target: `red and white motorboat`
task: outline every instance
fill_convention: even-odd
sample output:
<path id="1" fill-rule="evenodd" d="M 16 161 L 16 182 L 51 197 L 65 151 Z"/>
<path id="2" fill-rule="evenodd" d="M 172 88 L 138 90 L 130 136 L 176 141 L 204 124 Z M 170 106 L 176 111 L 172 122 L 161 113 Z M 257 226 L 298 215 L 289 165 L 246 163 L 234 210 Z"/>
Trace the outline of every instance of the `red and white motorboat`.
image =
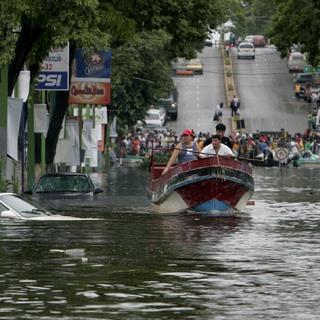
<path id="1" fill-rule="evenodd" d="M 245 162 L 230 157 L 216 156 L 195 160 L 180 164 L 174 165 L 166 174 L 161 175 L 167 163 L 162 163 L 156 160 L 158 153 L 163 153 L 164 149 L 154 149 L 151 158 L 151 171 L 148 189 L 148 194 L 153 204 L 154 210 L 160 213 L 174 213 L 183 212 L 189 210 L 194 212 L 209 213 L 220 213 L 231 214 L 244 210 L 253 193 L 254 187 L 251 165 Z"/>

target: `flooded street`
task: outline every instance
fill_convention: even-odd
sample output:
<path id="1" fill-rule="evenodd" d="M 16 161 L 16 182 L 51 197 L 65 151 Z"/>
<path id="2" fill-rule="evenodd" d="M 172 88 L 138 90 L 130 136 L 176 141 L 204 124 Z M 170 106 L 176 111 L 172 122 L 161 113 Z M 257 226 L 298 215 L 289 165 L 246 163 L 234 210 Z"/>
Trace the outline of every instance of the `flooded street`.
<path id="1" fill-rule="evenodd" d="M 67 215 L 101 218 L 97 221 L 41 222 L 1 220 L 0 236 L 1 248 L 0 275 L 0 319 L 162 319 L 291 319 L 318 319 L 320 312 L 319 302 L 320 255 L 320 171 L 290 168 L 254 168 L 255 183 L 254 206 L 248 206 L 248 211 L 235 218 L 213 218 L 191 214 L 161 215 L 152 213 L 149 201 L 146 196 L 147 171 L 131 168 L 114 168 L 108 176 L 96 174 L 92 175 L 95 184 L 104 188 L 91 209 L 89 204 L 80 204 L 86 210 L 70 212 L 68 208 Z"/>

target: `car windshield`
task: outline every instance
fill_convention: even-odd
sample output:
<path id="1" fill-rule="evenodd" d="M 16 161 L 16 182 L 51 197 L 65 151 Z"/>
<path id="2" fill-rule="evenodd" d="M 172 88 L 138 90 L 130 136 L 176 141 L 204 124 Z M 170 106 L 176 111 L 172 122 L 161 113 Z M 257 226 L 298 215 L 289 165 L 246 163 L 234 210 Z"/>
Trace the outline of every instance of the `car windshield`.
<path id="1" fill-rule="evenodd" d="M 242 44 L 241 43 L 240 48 L 251 48 L 252 50 L 253 46 L 254 45 L 247 43 L 249 44 Z"/>
<path id="2" fill-rule="evenodd" d="M 38 192 L 91 192 L 90 184 L 86 176 L 72 175 L 66 175 L 56 176 L 45 176 L 41 177 L 35 191 Z"/>
<path id="3" fill-rule="evenodd" d="M 191 59 L 189 62 L 189 64 L 197 65 L 200 64 L 200 60 L 196 59 Z"/>
<path id="4" fill-rule="evenodd" d="M 312 74 L 299 74 L 301 75 L 297 77 L 297 81 L 295 81 L 299 83 L 308 82 L 312 82 L 313 79 Z"/>
<path id="5" fill-rule="evenodd" d="M 303 56 L 301 55 L 292 55 L 292 58 L 290 59 L 295 60 L 303 60 Z"/>
<path id="6" fill-rule="evenodd" d="M 5 195 L 1 197 L 1 201 L 2 201 L 8 206 L 14 210 L 19 214 L 24 217 L 28 217 L 36 215 L 46 215 L 47 213 L 46 211 L 31 204 L 25 201 L 19 197 L 15 195 Z"/>
<path id="7" fill-rule="evenodd" d="M 158 114 L 150 113 L 152 114 L 148 114 L 146 118 L 146 120 L 159 120 L 160 119 L 160 115 Z"/>

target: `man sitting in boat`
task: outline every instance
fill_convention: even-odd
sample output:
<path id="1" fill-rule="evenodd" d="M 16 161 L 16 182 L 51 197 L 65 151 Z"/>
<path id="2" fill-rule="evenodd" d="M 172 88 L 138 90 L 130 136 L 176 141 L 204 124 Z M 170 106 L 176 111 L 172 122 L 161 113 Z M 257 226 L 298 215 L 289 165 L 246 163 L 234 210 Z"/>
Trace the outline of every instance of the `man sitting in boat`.
<path id="1" fill-rule="evenodd" d="M 188 129 L 185 129 L 182 134 L 182 141 L 178 143 L 175 147 L 169 160 L 165 168 L 162 173 L 163 176 L 170 168 L 175 162 L 178 157 L 179 163 L 182 163 L 198 159 L 197 155 L 199 151 L 198 148 L 197 143 L 193 141 L 194 138 L 193 131 Z"/>
<path id="2" fill-rule="evenodd" d="M 200 158 L 204 158 L 209 157 L 215 155 L 224 156 L 228 156 L 233 157 L 234 155 L 231 149 L 226 145 L 222 143 L 221 144 L 221 139 L 220 135 L 217 134 L 212 136 L 212 143 L 203 148 L 200 154 L 199 155 Z"/>

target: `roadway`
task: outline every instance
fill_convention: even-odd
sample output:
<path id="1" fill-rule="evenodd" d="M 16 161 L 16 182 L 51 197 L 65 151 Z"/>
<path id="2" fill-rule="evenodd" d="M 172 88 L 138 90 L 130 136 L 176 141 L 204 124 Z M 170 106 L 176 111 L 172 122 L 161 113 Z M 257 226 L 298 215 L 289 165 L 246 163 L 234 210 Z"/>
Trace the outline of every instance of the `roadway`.
<path id="1" fill-rule="evenodd" d="M 236 47 L 231 50 L 236 91 L 241 101 L 240 113 L 245 122 L 247 132 L 266 131 L 278 131 L 282 128 L 291 134 L 304 131 L 307 126 L 307 114 L 310 107 L 302 101 L 297 101 L 294 96 L 292 75 L 288 71 L 286 60 L 282 60 L 275 48 L 269 47 L 256 49 L 256 60 L 236 59 Z M 169 122 L 167 126 L 179 134 L 184 128 L 190 128 L 198 132 L 215 132 L 215 123 L 213 119 L 213 110 L 220 101 L 226 102 L 223 69 L 220 47 L 206 47 L 198 55 L 204 66 L 202 75 L 173 77 L 179 93 L 178 108 L 178 120 Z M 230 125 L 230 106 L 225 106 L 223 121 L 229 128 Z"/>
<path id="2" fill-rule="evenodd" d="M 178 117 L 177 121 L 170 121 L 167 125 L 179 134 L 186 128 L 192 129 L 196 132 L 215 132 L 215 123 L 213 120 L 214 109 L 218 103 L 225 100 L 225 92 L 222 59 L 221 53 L 219 47 L 205 47 L 198 56 L 203 64 L 203 75 L 185 76 L 174 77 L 174 81 L 179 93 L 178 104 Z"/>
<path id="3" fill-rule="evenodd" d="M 241 102 L 240 112 L 241 118 L 245 119 L 246 128 L 248 132 L 265 131 L 278 131 L 282 128 L 292 134 L 299 132 L 303 132 L 307 126 L 307 115 L 309 107 L 305 102 L 299 101 L 294 97 L 293 84 L 293 75 L 289 74 L 286 59 L 281 59 L 275 47 L 267 47 L 265 48 L 256 48 L 256 60 L 237 59 L 236 47 L 231 50 L 231 54 L 233 62 L 234 76 L 237 93 L 240 98 Z"/>

